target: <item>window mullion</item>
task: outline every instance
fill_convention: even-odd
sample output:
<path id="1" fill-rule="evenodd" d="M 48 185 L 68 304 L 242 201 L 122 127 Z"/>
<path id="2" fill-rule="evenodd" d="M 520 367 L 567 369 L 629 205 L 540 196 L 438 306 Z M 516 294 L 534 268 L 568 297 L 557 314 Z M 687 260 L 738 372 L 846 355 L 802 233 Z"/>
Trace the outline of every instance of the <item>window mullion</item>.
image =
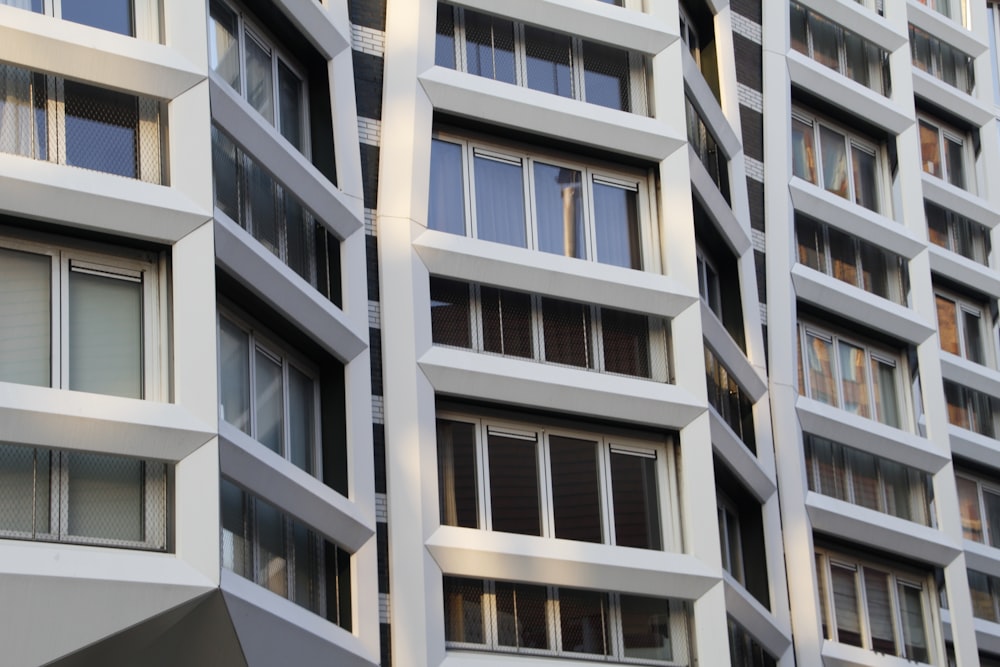
<path id="1" fill-rule="evenodd" d="M 489 437 L 488 426 L 485 421 L 480 421 L 476 430 L 477 440 L 477 452 L 480 456 L 479 462 L 480 486 L 481 492 L 479 502 L 483 517 L 482 525 L 485 530 L 492 530 L 492 491 L 490 483 L 489 448 Z"/>
<path id="2" fill-rule="evenodd" d="M 540 487 L 541 516 L 542 522 L 541 533 L 543 537 L 555 537 L 555 524 L 553 494 L 553 481 L 552 476 L 549 431 L 539 429 L 536 436 L 536 454 L 540 479 L 536 482 Z"/>

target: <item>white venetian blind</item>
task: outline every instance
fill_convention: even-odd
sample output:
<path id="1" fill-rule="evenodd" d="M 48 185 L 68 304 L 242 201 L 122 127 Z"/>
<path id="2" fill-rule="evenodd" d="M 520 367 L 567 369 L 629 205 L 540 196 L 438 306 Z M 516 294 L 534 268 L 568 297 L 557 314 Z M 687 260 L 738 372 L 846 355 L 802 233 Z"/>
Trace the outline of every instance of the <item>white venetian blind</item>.
<path id="1" fill-rule="evenodd" d="M 0 249 L 0 381 L 45 386 L 51 385 L 51 321 L 51 260 L 48 256 L 4 249 Z"/>

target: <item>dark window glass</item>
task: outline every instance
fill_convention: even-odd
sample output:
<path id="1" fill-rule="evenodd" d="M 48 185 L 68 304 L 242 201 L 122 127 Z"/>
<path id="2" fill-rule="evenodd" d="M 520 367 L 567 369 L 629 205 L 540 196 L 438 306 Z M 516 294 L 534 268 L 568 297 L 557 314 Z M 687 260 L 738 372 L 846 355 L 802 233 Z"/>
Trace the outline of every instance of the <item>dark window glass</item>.
<path id="1" fill-rule="evenodd" d="M 597 461 L 597 447 L 595 442 L 553 435 L 549 437 L 552 487 L 552 499 L 555 537 L 597 543 L 602 541 L 601 509 Z"/>
<path id="2" fill-rule="evenodd" d="M 511 21 L 466 10 L 465 15 L 467 72 L 509 83 L 515 83 L 514 38 L 514 27 Z"/>
<path id="3" fill-rule="evenodd" d="M 535 186 L 534 195 L 537 214 L 538 240 L 538 248 L 543 251 L 583 259 L 586 255 L 586 238 L 582 197 L 582 173 L 577 170 L 535 162 L 534 167 Z"/>
<path id="4" fill-rule="evenodd" d="M 437 9 L 436 40 L 435 49 L 435 64 L 447 68 L 456 69 L 454 30 L 454 7 L 438 3 Z"/>
<path id="5" fill-rule="evenodd" d="M 559 589 L 559 603 L 562 650 L 566 652 L 606 655 L 610 654 L 610 644 L 608 630 L 608 594 L 599 592 L 567 589 Z"/>
<path id="6" fill-rule="evenodd" d="M 572 44 L 570 36 L 530 26 L 525 26 L 525 39 L 527 82 L 529 88 L 568 97 L 573 97 L 572 82 Z"/>
<path id="7" fill-rule="evenodd" d="M 436 139 L 432 140 L 428 228 L 461 235 L 465 235 L 465 210 L 462 161 L 462 146 Z"/>
<path id="8" fill-rule="evenodd" d="M 611 451 L 611 476 L 615 529 L 615 541 L 616 545 L 658 550 L 662 548 L 656 476 L 656 458 Z"/>
<path id="9" fill-rule="evenodd" d="M 622 623 L 622 635 L 625 657 L 669 661 L 673 659 L 673 654 L 671 642 L 669 601 L 665 599 L 622 594 L 620 600 Z"/>
<path id="10" fill-rule="evenodd" d="M 497 242 L 520 247 L 526 247 L 526 226 L 524 204 L 524 192 L 523 169 L 519 161 L 515 163 L 488 158 L 477 155 L 475 159 L 477 237 L 484 240 Z"/>
<path id="11" fill-rule="evenodd" d="M 475 424 L 446 420 L 437 420 L 437 431 L 439 484 L 441 523 L 445 525 L 474 528 L 478 528 L 477 492 L 476 485 L 477 473 L 475 449 Z"/>
<path id="12" fill-rule="evenodd" d="M 137 147 L 138 105 L 136 96 L 111 91 L 72 81 L 64 81 L 66 128 L 66 158 L 67 164 L 133 178 L 137 176 Z"/>
<path id="13" fill-rule="evenodd" d="M 552 649 L 552 642 L 548 634 L 549 626 L 546 613 L 547 591 L 544 586 L 500 582 L 496 582 L 497 630 L 497 643 L 501 646 L 535 649 Z"/>
<path id="14" fill-rule="evenodd" d="M 213 177 L 215 193 L 215 205 L 233 220 L 241 223 L 245 217 L 240 214 L 240 184 L 238 154 L 234 143 L 213 124 L 212 135 Z"/>
<path id="15" fill-rule="evenodd" d="M 134 34 L 131 0 L 61 0 L 61 17 L 66 20 L 130 36 Z"/>
<path id="16" fill-rule="evenodd" d="M 537 444 L 535 440 L 527 440 L 490 433 L 488 443 L 488 451 L 493 530 L 537 536 L 541 535 L 538 478 Z"/>
<path id="17" fill-rule="evenodd" d="M 608 372 L 647 378 L 651 376 L 650 368 L 649 325 L 648 316 L 603 308 L 601 314 L 604 362 L 604 369 Z"/>
<path id="18" fill-rule="evenodd" d="M 483 351 L 532 359 L 534 348 L 531 327 L 531 295 L 484 286 L 480 288 L 483 328 Z"/>
<path id="19" fill-rule="evenodd" d="M 447 576 L 443 578 L 445 617 L 445 641 L 480 644 L 485 644 L 483 604 L 484 582 L 480 580 L 464 579 Z"/>
<path id="20" fill-rule="evenodd" d="M 542 298 L 542 313 L 545 357 L 546 361 L 588 368 L 594 367 L 590 336 L 591 326 L 591 311 L 589 306 L 550 298 Z"/>
<path id="21" fill-rule="evenodd" d="M 432 277 L 430 283 L 432 338 L 434 343 L 466 348 L 471 348 L 469 285 L 465 283 Z"/>
<path id="22" fill-rule="evenodd" d="M 629 57 L 627 51 L 591 42 L 583 42 L 584 74 L 585 101 L 618 110 L 631 111 L 629 88 L 630 75 Z"/>

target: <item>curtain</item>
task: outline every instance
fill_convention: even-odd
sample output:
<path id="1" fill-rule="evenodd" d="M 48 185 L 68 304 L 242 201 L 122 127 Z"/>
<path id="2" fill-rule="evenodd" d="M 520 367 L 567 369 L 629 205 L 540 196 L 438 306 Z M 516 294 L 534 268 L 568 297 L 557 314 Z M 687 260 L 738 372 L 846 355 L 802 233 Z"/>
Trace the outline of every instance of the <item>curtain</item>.
<path id="1" fill-rule="evenodd" d="M 32 123 L 33 119 L 32 90 L 31 83 L 32 77 L 29 71 L 9 65 L 0 64 L 0 152 L 11 153 L 30 157 L 34 156 L 32 137 L 33 131 Z"/>
<path id="2" fill-rule="evenodd" d="M 523 171 L 521 161 L 513 162 L 501 161 L 477 155 L 474 162 L 476 187 L 475 192 L 477 237 L 484 240 L 497 242 L 519 247 L 526 247 L 526 225 L 524 205 L 525 201 Z"/>
<path id="3" fill-rule="evenodd" d="M 637 193 L 633 190 L 598 182 L 594 180 L 594 221 L 596 244 L 596 257 L 599 262 L 635 269 L 641 269 L 641 255 Z"/>

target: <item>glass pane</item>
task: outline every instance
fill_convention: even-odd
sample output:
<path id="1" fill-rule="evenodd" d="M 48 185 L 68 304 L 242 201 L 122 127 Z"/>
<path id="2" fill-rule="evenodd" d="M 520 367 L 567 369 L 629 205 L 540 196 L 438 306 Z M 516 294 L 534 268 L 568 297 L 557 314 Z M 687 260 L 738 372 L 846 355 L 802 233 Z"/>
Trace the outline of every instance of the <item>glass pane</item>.
<path id="1" fill-rule="evenodd" d="M 896 369 L 894 365 L 872 358 L 873 393 L 875 400 L 876 419 L 883 423 L 897 428 L 901 427 L 901 417 L 896 385 Z"/>
<path id="2" fill-rule="evenodd" d="M 536 440 L 524 440 L 490 433 L 488 449 L 491 505 L 492 509 L 492 528 L 496 531 L 533 535 L 541 535 L 539 500 L 537 447 Z"/>
<path id="3" fill-rule="evenodd" d="M 248 579 L 253 579 L 252 566 L 252 544 L 248 539 L 245 495 L 242 490 L 226 480 L 222 480 L 220 485 L 222 533 L 221 538 L 222 566 Z"/>
<path id="4" fill-rule="evenodd" d="M 807 445 L 810 456 L 810 472 L 809 488 L 822 494 L 842 500 L 848 500 L 847 483 L 843 460 L 843 447 L 826 439 L 808 435 Z"/>
<path id="5" fill-rule="evenodd" d="M 439 2 L 437 10 L 435 54 L 435 64 L 450 69 L 456 69 L 454 29 L 454 16 L 455 8 Z"/>
<path id="6" fill-rule="evenodd" d="M 820 138 L 823 161 L 823 174 L 824 186 L 826 190 L 844 198 L 849 198 L 850 180 L 848 170 L 846 139 L 843 135 L 824 126 L 820 126 Z"/>
<path id="7" fill-rule="evenodd" d="M 726 570 L 738 581 L 745 582 L 743 566 L 742 545 L 739 518 L 729 506 L 723 506 L 719 508 L 722 519 L 720 523 L 720 529 L 723 533 L 723 564 Z"/>
<path id="8" fill-rule="evenodd" d="M 475 197 L 477 237 L 484 240 L 493 241 L 526 248 L 526 226 L 524 206 L 524 186 L 522 165 L 476 156 L 474 161 L 476 185 Z"/>
<path id="9" fill-rule="evenodd" d="M 254 498 L 254 504 L 257 545 L 257 567 L 255 575 L 256 583 L 285 598 L 289 598 L 287 568 L 286 520 L 279 510 L 259 498 Z"/>
<path id="10" fill-rule="evenodd" d="M 458 347 L 471 348 L 470 309 L 469 284 L 439 278 L 430 277 L 430 291 L 432 339 L 435 344 L 449 345 Z"/>
<path id="11" fill-rule="evenodd" d="M 278 94 L 279 98 L 280 132 L 292 145 L 301 150 L 304 144 L 303 127 L 302 90 L 303 84 L 301 79 L 283 62 L 279 60 L 277 65 L 278 73 Z"/>
<path id="12" fill-rule="evenodd" d="M 215 205 L 233 220 L 242 226 L 246 227 L 246 220 L 241 207 L 241 185 L 240 172 L 241 156 L 232 140 L 213 125 L 212 130 L 212 163 Z"/>
<path id="13" fill-rule="evenodd" d="M 813 45 L 813 59 L 832 69 L 839 71 L 838 42 L 838 35 L 840 28 L 830 21 L 810 11 L 808 18 L 809 29 L 812 37 Z"/>
<path id="14" fill-rule="evenodd" d="M 962 142 L 946 137 L 945 140 L 948 178 L 948 182 L 960 188 L 966 188 L 965 169 L 963 147 Z"/>
<path id="15" fill-rule="evenodd" d="M 815 184 L 817 183 L 816 166 L 816 153 L 814 143 L 814 137 L 812 124 L 793 118 L 792 123 L 792 159 L 793 175 Z"/>
<path id="16" fill-rule="evenodd" d="M 630 102 L 630 73 L 629 56 L 627 51 L 591 42 L 583 42 L 584 78 L 585 97 L 587 102 L 625 111 L 633 111 Z"/>
<path id="17" fill-rule="evenodd" d="M 531 322 L 532 316 L 531 295 L 496 289 L 483 286 L 480 290 L 482 306 L 483 338 L 484 351 L 525 358 L 534 358 L 534 347 Z"/>
<path id="18" fill-rule="evenodd" d="M 809 397 L 830 405 L 837 405 L 836 390 L 831 358 L 832 352 L 832 343 L 811 334 L 806 334 L 806 340 L 807 346 L 805 364 L 808 368 L 809 390 Z"/>
<path id="19" fill-rule="evenodd" d="M 964 333 L 965 353 L 966 358 L 976 363 L 983 364 L 985 361 L 983 354 L 984 347 L 983 342 L 981 318 L 979 313 L 963 310 L 962 312 Z"/>
<path id="20" fill-rule="evenodd" d="M 551 470 L 552 500 L 555 537 L 597 543 L 602 542 L 601 501 L 599 487 L 597 456 L 597 442 L 552 435 L 549 438 L 549 451 Z"/>
<path id="21" fill-rule="evenodd" d="M 533 89 L 556 94 L 565 97 L 573 97 L 572 80 L 572 44 L 570 36 L 530 26 L 525 26 L 525 38 L 527 86 Z"/>
<path id="22" fill-rule="evenodd" d="M 51 386 L 51 289 L 52 257 L 0 248 L 0 381 L 43 386 Z"/>
<path id="23" fill-rule="evenodd" d="M 0 5 L 4 5 L 32 11 L 38 13 L 43 13 L 43 0 L 0 0 Z"/>
<path id="24" fill-rule="evenodd" d="M 957 307 L 956 302 L 936 294 L 938 332 L 941 349 L 956 355 L 960 354 L 958 330 Z"/>
<path id="25" fill-rule="evenodd" d="M 311 214 L 307 213 L 299 201 L 285 191 L 283 198 L 284 211 L 285 251 L 284 262 L 306 281 L 315 286 L 317 282 L 314 276 L 316 254 L 315 249 L 315 231 L 316 223 Z"/>
<path id="26" fill-rule="evenodd" d="M 62 454 L 64 464 L 68 466 L 68 525 L 66 531 L 68 535 L 75 536 L 138 542 L 143 540 L 144 502 L 143 465 L 141 461 L 114 456 L 68 452 Z"/>
<path id="27" fill-rule="evenodd" d="M 444 596 L 445 634 L 446 642 L 453 642 L 482 644 L 486 643 L 486 634 L 484 626 L 484 582 L 480 580 L 464 579 L 445 576 L 443 580 Z"/>
<path id="28" fill-rule="evenodd" d="M 279 223 L 277 209 L 277 187 L 272 177 L 255 162 L 246 159 L 250 216 L 249 227 L 253 237 L 276 256 L 280 256 Z"/>
<path id="29" fill-rule="evenodd" d="M 0 64 L 0 151 L 46 160 L 45 140 L 47 131 L 46 127 L 45 80 L 43 76 L 34 76 L 27 70 L 10 65 Z M 39 88 L 33 92 L 33 86 Z"/>
<path id="30" fill-rule="evenodd" d="M 579 258 L 586 258 L 586 236 L 582 196 L 582 173 L 576 170 L 535 162 L 534 167 L 534 195 L 536 210 L 538 247 L 541 251 Z"/>
<path id="31" fill-rule="evenodd" d="M 134 36 L 132 10 L 132 0 L 60 0 L 62 19 L 130 36 Z"/>
<path id="32" fill-rule="evenodd" d="M 889 591 L 889 574 L 865 566 L 864 571 L 865 590 L 868 610 L 868 620 L 872 644 L 871 648 L 876 652 L 897 655 L 895 644 L 895 634 L 893 625 L 891 601 Z"/>
<path id="33" fill-rule="evenodd" d="M 970 413 L 967 403 L 966 391 L 960 386 L 946 380 L 944 384 L 945 396 L 948 408 L 949 423 L 966 429 L 971 428 L 969 417 Z"/>
<path id="34" fill-rule="evenodd" d="M 246 33 L 244 41 L 246 49 L 246 97 L 251 106 L 255 109 L 270 123 L 274 124 L 274 90 L 272 64 L 272 55 L 269 49 L 252 37 L 250 33 Z"/>
<path id="35" fill-rule="evenodd" d="M 989 576 L 985 574 L 971 570 L 967 570 L 969 587 L 972 600 L 974 617 L 993 622 L 997 622 L 997 613 L 990 590 Z"/>
<path id="36" fill-rule="evenodd" d="M 658 550 L 662 548 L 656 474 L 656 459 L 624 453 L 611 451 L 611 486 L 615 532 L 615 545 Z"/>
<path id="37" fill-rule="evenodd" d="M 566 364 L 587 368 L 594 368 L 594 360 L 591 345 L 591 306 L 548 298 L 542 298 L 542 319 L 545 360 L 554 363 Z"/>
<path id="38" fill-rule="evenodd" d="M 881 496 L 875 459 L 872 455 L 853 448 L 845 448 L 846 461 L 850 476 L 854 504 L 878 511 L 884 511 L 881 501 Z"/>
<path id="39" fill-rule="evenodd" d="M 911 24 L 910 31 L 911 55 L 913 65 L 923 71 L 931 73 L 933 69 L 932 45 L 930 37 L 927 33 L 921 30 L 913 28 Z"/>
<path id="40" fill-rule="evenodd" d="M 466 51 L 466 66 L 469 73 L 509 83 L 515 83 L 514 38 L 514 27 L 511 21 L 505 20 L 471 11 L 465 9 Z"/>
<path id="41" fill-rule="evenodd" d="M 602 307 L 601 315 L 604 367 L 606 372 L 647 378 L 651 377 L 649 322 L 647 316 Z"/>
<path id="42" fill-rule="evenodd" d="M 134 398 L 143 398 L 142 295 L 142 283 L 137 280 L 111 277 L 71 270 L 69 277 L 69 389 Z"/>
<path id="43" fill-rule="evenodd" d="M 636 191 L 620 187 L 594 182 L 594 222 L 596 242 L 596 257 L 599 262 L 635 269 L 642 269 L 637 193 Z"/>
<path id="44" fill-rule="evenodd" d="M 923 121 L 919 121 L 922 167 L 924 171 L 938 177 L 942 177 L 941 160 L 938 130 L 933 126 Z"/>
<path id="45" fill-rule="evenodd" d="M 227 422 L 248 434 L 251 434 L 250 415 L 250 379 L 249 356 L 249 337 L 247 333 L 224 317 L 220 317 L 220 399 L 221 417 Z"/>
<path id="46" fill-rule="evenodd" d="M 956 484 L 959 498 L 964 538 L 969 540 L 984 543 L 983 525 L 981 517 L 978 490 L 978 485 L 973 481 L 964 477 L 956 476 Z"/>
<path id="47" fill-rule="evenodd" d="M 313 379 L 289 364 L 288 371 L 289 390 L 288 395 L 289 448 L 290 459 L 293 464 L 310 473 L 314 473 L 316 469 L 315 456 L 316 434 L 315 405 L 316 393 Z"/>
<path id="48" fill-rule="evenodd" d="M 553 648 L 549 635 L 549 627 L 547 611 L 547 589 L 543 586 L 496 582 L 497 630 L 497 643 L 501 646 L 535 649 L 549 649 Z"/>
<path id="49" fill-rule="evenodd" d="M 133 178 L 137 177 L 137 149 L 138 97 L 64 80 L 66 164 Z"/>
<path id="50" fill-rule="evenodd" d="M 910 485 L 911 478 L 906 468 L 901 464 L 880 458 L 879 466 L 883 482 L 887 505 L 885 510 L 890 514 L 905 519 L 925 523 L 925 516 L 922 510 L 923 500 L 923 487 L 919 485 Z"/>
<path id="51" fill-rule="evenodd" d="M 878 211 L 878 185 L 876 155 L 856 146 L 852 146 L 852 155 L 855 197 L 855 202 L 868 209 L 874 211 Z"/>
<path id="52" fill-rule="evenodd" d="M 831 564 L 830 569 L 831 582 L 833 590 L 834 608 L 837 627 L 837 641 L 856 646 L 862 646 L 861 628 L 858 610 L 858 597 L 856 579 L 856 574 L 854 570 Z"/>
<path id="53" fill-rule="evenodd" d="M 925 211 L 930 241 L 936 245 L 945 248 L 951 249 L 952 247 L 949 236 L 947 214 L 944 210 L 931 204 L 925 203 Z"/>
<path id="54" fill-rule="evenodd" d="M 857 245 L 854 238 L 835 229 L 828 228 L 828 234 L 833 273 L 833 277 L 857 287 L 861 286 L 857 270 L 858 266 Z"/>
<path id="55" fill-rule="evenodd" d="M 862 275 L 862 287 L 867 291 L 883 298 L 890 299 L 895 296 L 890 288 L 889 276 L 890 272 L 887 261 L 886 253 L 877 247 L 862 241 L 860 242 Z"/>
<path id="56" fill-rule="evenodd" d="M 316 534 L 298 522 L 294 522 L 292 527 L 294 546 L 294 602 L 315 613 L 321 613 L 321 594 L 320 590 L 321 576 L 319 557 L 319 545 Z"/>
<path id="57" fill-rule="evenodd" d="M 908 659 L 920 662 L 929 662 L 929 653 L 924 622 L 922 598 L 922 590 L 918 587 L 902 583 L 898 583 L 898 592 L 904 649 L 904 654 Z"/>
<path id="58" fill-rule="evenodd" d="M 864 349 L 839 341 L 839 363 L 843 397 L 842 408 L 862 417 L 870 418 L 870 404 L 869 400 L 866 366 L 866 355 Z"/>
<path id="59" fill-rule="evenodd" d="M 799 262 L 818 271 L 826 273 L 825 243 L 822 225 L 808 218 L 797 216 L 795 220 L 795 229 L 798 246 L 798 256 Z"/>
<path id="60" fill-rule="evenodd" d="M 845 75 L 864 86 L 870 87 L 871 64 L 869 60 L 869 50 L 861 37 L 845 30 L 843 31 L 845 60 L 846 68 Z"/>
<path id="61" fill-rule="evenodd" d="M 465 220 L 464 181 L 462 165 L 462 146 L 458 144 L 432 139 L 431 159 L 428 228 L 461 235 L 466 233 Z"/>
<path id="62" fill-rule="evenodd" d="M 610 651 L 608 619 L 608 594 L 599 592 L 568 589 L 559 589 L 559 609 L 562 649 L 565 652 L 608 655 Z"/>
<path id="63" fill-rule="evenodd" d="M 625 657 L 652 660 L 671 661 L 673 657 L 670 628 L 670 616 L 669 601 L 665 599 L 622 594 L 620 600 L 622 623 L 622 637 Z"/>
<path id="64" fill-rule="evenodd" d="M 284 430 L 283 383 L 281 363 L 275 360 L 258 348 L 255 352 L 255 413 L 256 423 L 255 436 L 260 443 L 279 454 L 283 454 L 282 445 Z"/>
<path id="65" fill-rule="evenodd" d="M 983 494 L 988 541 L 991 546 L 1000 547 L 1000 495 L 994 492 L 984 489 Z"/>
<path id="66" fill-rule="evenodd" d="M 50 482 L 49 451 L 26 447 L 7 445 L 0 445 L 0 532 L 16 532 L 34 537 L 36 533 L 50 533 L 49 518 L 50 501 L 49 486 Z"/>
<path id="67" fill-rule="evenodd" d="M 209 5 L 210 22 L 209 31 L 209 58 L 211 68 L 223 78 L 238 94 L 240 91 L 240 62 L 238 38 L 238 19 L 236 13 L 231 10 L 220 0 L 210 0 Z"/>
<path id="68" fill-rule="evenodd" d="M 443 525 L 478 528 L 478 505 L 475 424 L 439 419 L 437 423 L 437 441 L 439 485 L 440 520 Z"/>
<path id="69" fill-rule="evenodd" d="M 792 2 L 789 9 L 790 17 L 790 29 L 791 47 L 802 54 L 808 55 L 807 18 L 807 12 L 799 3 Z"/>

